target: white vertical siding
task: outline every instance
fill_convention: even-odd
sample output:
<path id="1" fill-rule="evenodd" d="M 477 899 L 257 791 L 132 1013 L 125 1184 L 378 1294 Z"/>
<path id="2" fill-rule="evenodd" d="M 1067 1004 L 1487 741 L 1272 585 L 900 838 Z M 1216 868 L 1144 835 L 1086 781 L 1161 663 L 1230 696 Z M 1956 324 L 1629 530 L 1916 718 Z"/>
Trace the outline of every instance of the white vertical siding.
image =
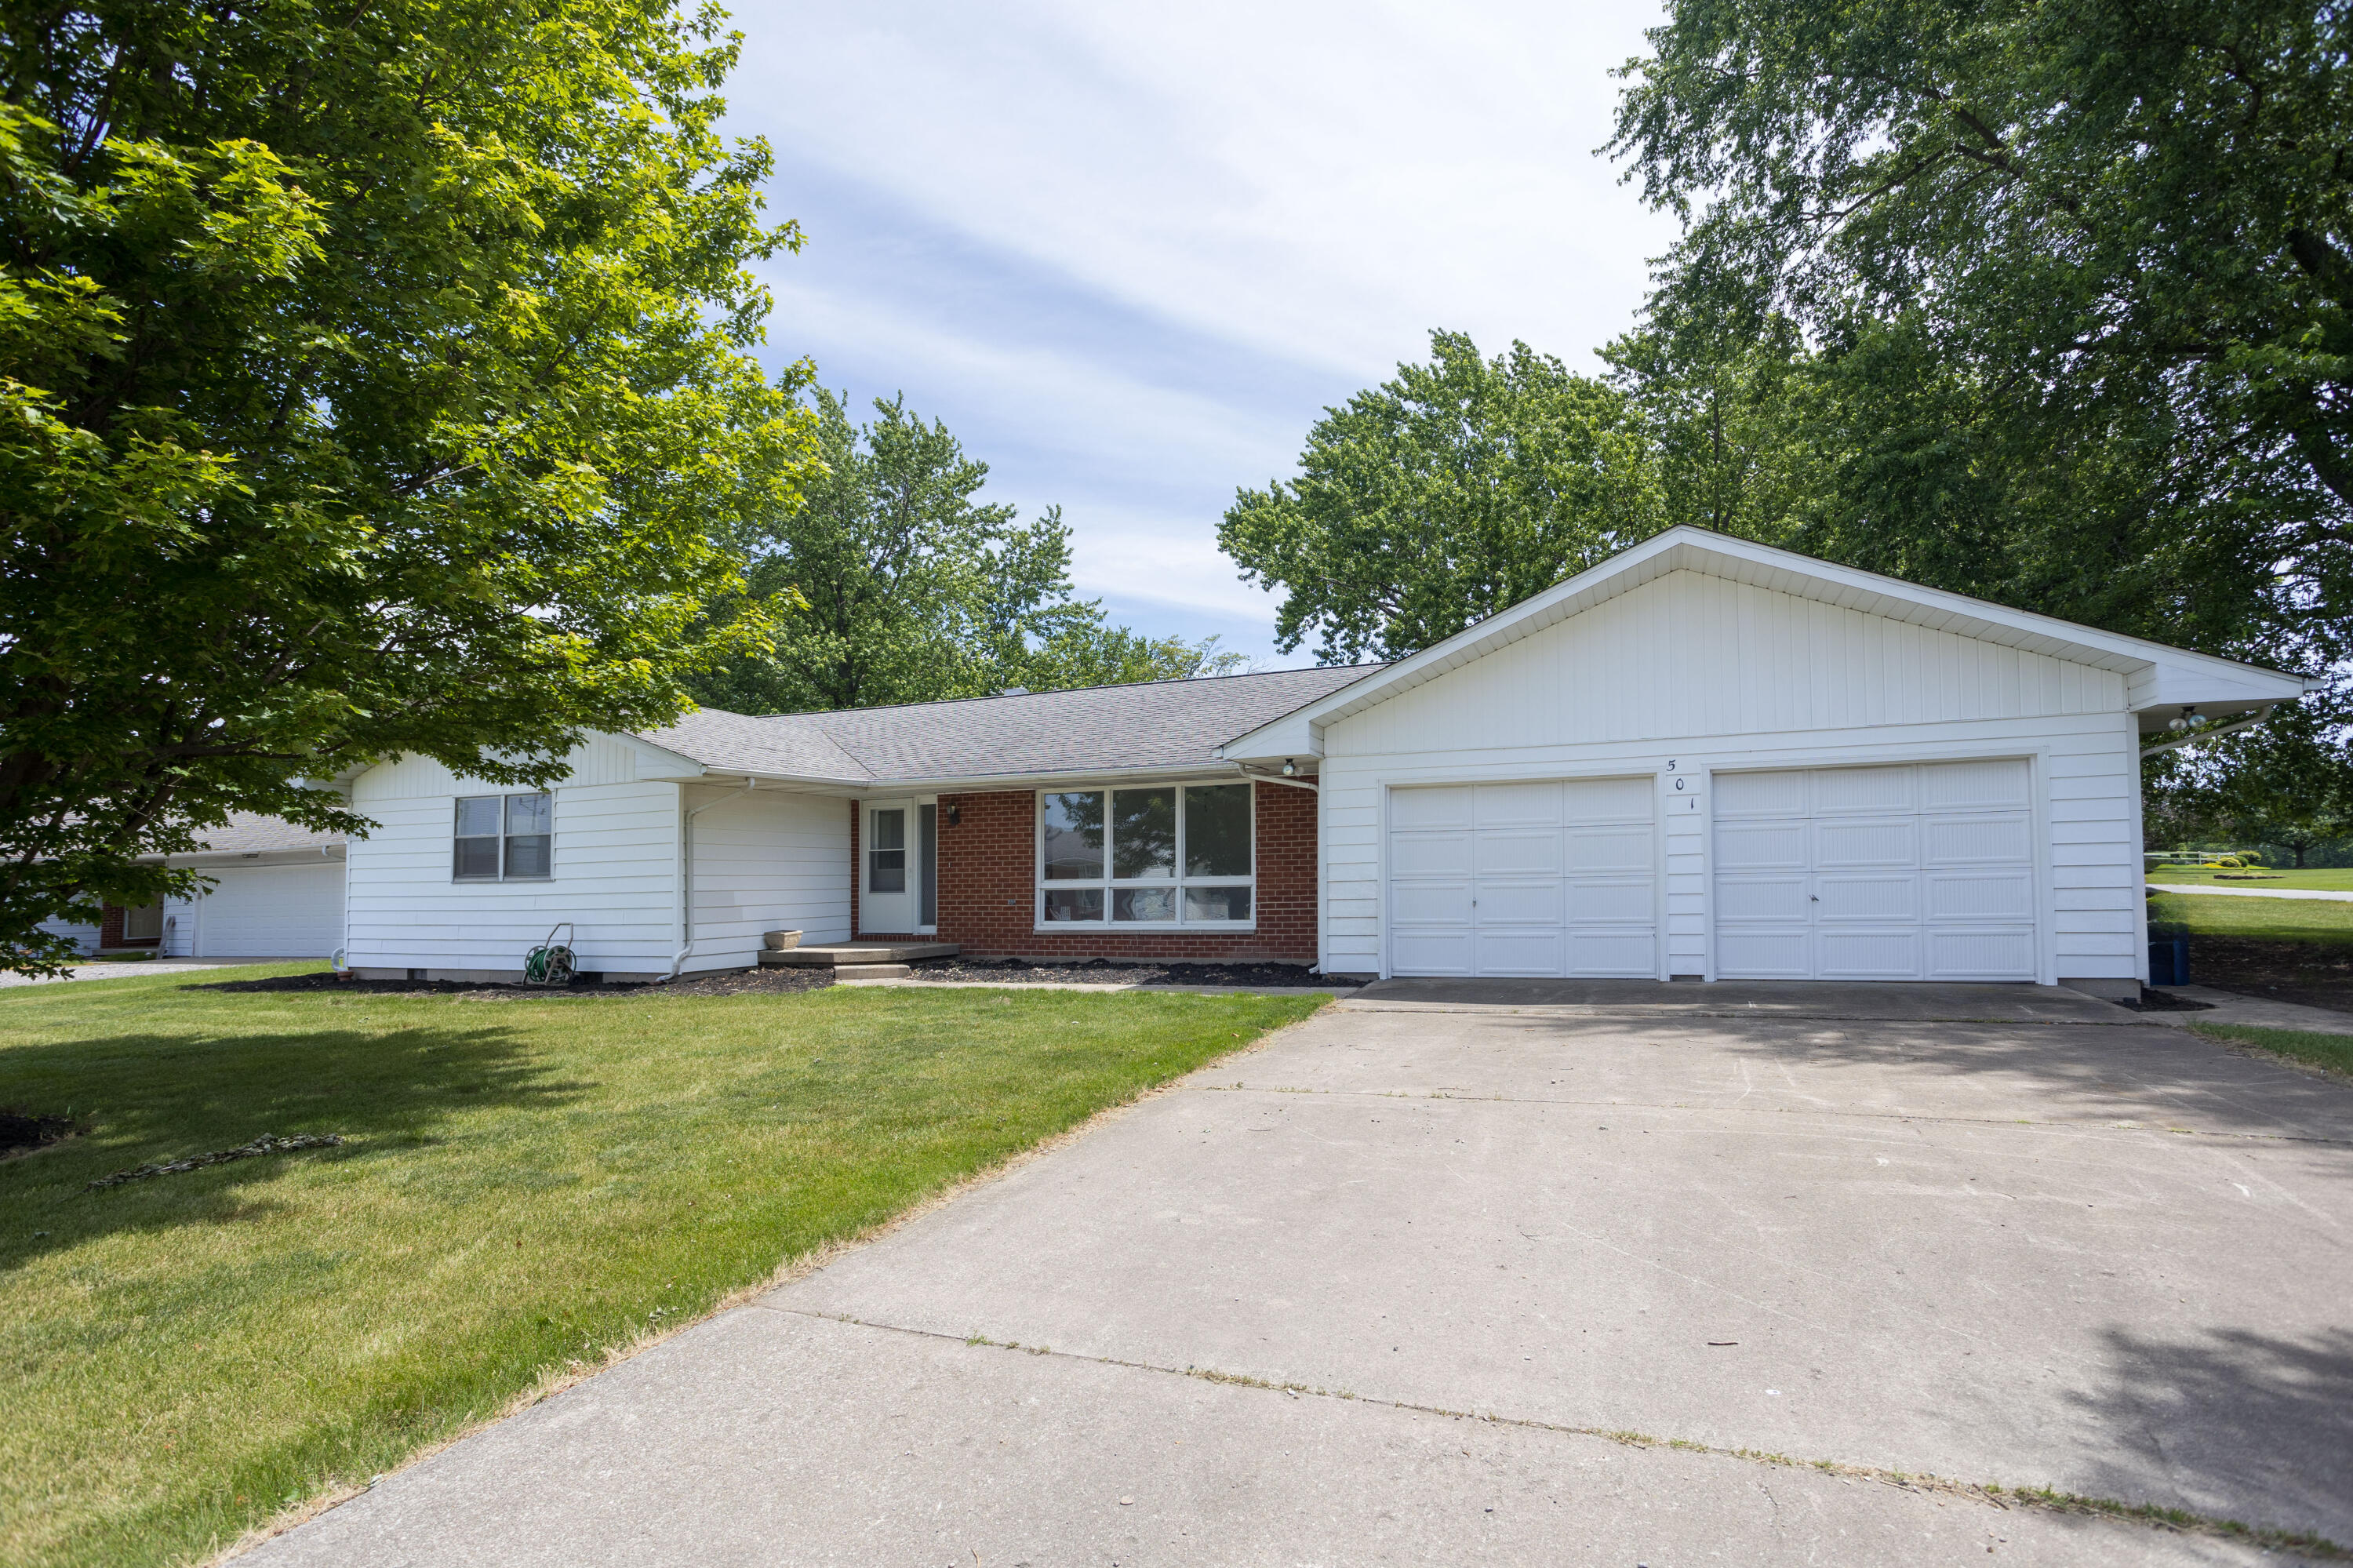
<path id="1" fill-rule="evenodd" d="M 2024 718 L 2124 708 L 2123 677 L 2111 673 L 1694 572 L 1678 570 L 1332 726 L 1325 736 L 1326 755 L 1427 753 L 1480 747 L 1505 733 L 1530 746 Z"/>
<path id="2" fill-rule="evenodd" d="M 2034 758 L 2042 794 L 2037 820 L 2049 885 L 2040 920 L 2052 979 L 2128 979 L 2146 974 L 2140 920 L 2137 743 L 2121 675 L 1684 570 L 1669 575 L 1327 726 L 1322 775 L 1323 966 L 1346 973 L 1382 966 L 1381 849 L 1388 790 L 1399 784 L 1663 772 L 1670 761 L 1702 788 L 1713 770 L 2008 756 Z M 1706 855 L 1709 813 L 1705 793 L 1696 812 L 1663 801 L 1669 971 L 1706 973 L 1711 927 Z"/>

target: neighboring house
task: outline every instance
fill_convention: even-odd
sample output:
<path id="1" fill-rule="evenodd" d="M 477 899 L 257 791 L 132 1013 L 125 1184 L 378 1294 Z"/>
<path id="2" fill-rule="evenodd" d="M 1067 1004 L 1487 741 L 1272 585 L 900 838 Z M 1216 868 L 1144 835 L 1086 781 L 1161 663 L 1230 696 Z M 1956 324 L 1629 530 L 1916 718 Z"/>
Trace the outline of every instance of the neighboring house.
<path id="1" fill-rule="evenodd" d="M 342 834 L 323 833 L 271 817 L 236 812 L 229 822 L 207 834 L 201 851 L 153 859 L 199 870 L 210 882 L 197 896 L 134 908 L 106 905 L 101 925 L 45 922 L 42 928 L 70 936 L 88 952 L 136 952 L 143 949 L 172 957 L 308 958 L 332 956 L 342 944 L 344 843 Z"/>
<path id="2" fill-rule="evenodd" d="M 2000 607 L 1690 528 L 1676 528 L 1400 662 L 764 718 L 703 710 L 668 730 L 591 738 L 548 793 L 475 784 L 412 757 L 352 777 L 353 802 L 382 826 L 351 850 L 349 961 L 364 974 L 507 978 L 556 922 L 571 922 L 582 969 L 633 978 L 748 966 L 766 928 L 799 928 L 809 942 L 921 934 L 983 956 L 1283 960 L 1348 974 L 2034 980 L 2123 994 L 2145 978 L 2138 745 L 2189 706 L 2222 720 L 2300 698 L 2302 679 Z"/>

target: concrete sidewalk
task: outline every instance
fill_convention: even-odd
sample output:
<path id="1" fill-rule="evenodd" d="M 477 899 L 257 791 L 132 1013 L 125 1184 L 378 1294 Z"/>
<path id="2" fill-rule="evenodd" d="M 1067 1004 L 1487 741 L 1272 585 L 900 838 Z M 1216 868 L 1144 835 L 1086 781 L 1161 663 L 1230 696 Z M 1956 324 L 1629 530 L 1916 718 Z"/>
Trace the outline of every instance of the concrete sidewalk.
<path id="1" fill-rule="evenodd" d="M 2228 896 L 2247 896 L 2346 902 L 2353 902 L 2353 892 L 2307 889 L 2268 889 L 2220 886 L 2207 884 L 2176 885 L 2151 883 L 2150 887 L 2168 893 L 2196 895 L 2218 895 Z"/>
<path id="2" fill-rule="evenodd" d="M 2031 1507 L 1970 1489 L 2042 1487 L 2353 1542 L 2353 1090 L 2137 1020 L 1970 1023 L 1795 1017 L 1597 1019 L 1351 1001 L 1329 1010 L 797 1281 L 449 1449 L 252 1553 L 267 1564 L 919 1563 L 2281 1563 L 2321 1560 L 2293 1548 Z"/>

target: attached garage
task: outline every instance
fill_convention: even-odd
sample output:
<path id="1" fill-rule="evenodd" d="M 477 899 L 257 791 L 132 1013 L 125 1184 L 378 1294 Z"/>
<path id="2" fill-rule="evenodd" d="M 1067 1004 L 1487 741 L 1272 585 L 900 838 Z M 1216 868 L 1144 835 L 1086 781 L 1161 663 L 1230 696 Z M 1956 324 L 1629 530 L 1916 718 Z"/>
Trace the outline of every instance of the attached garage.
<path id="1" fill-rule="evenodd" d="M 1715 779 L 1714 905 L 1718 978 L 2032 981 L 2039 973 L 2031 766 L 2024 759 L 1989 759 L 1903 766 L 1725 773 Z"/>
<path id="2" fill-rule="evenodd" d="M 2307 690 L 2302 678 L 1944 592 L 1693 528 L 1677 527 L 1227 744 L 1222 759 L 1314 778 L 1320 793 L 1320 967 L 1339 973 L 1772 980 L 2042 981 L 2127 997 L 2147 975 L 2139 762 L 2187 715 L 2213 725 L 2254 722 Z"/>
<path id="3" fill-rule="evenodd" d="M 311 958 L 331 956 L 342 943 L 343 911 L 343 863 L 322 859 L 305 863 L 203 868 L 216 882 L 186 916 L 195 927 L 187 940 L 193 957 Z"/>
<path id="4" fill-rule="evenodd" d="M 1646 777 L 1400 789 L 1390 803 L 1391 904 L 1396 912 L 1395 962 L 1398 972 L 1438 976 L 1647 977 L 1659 973 L 1659 849 L 1653 782 Z"/>

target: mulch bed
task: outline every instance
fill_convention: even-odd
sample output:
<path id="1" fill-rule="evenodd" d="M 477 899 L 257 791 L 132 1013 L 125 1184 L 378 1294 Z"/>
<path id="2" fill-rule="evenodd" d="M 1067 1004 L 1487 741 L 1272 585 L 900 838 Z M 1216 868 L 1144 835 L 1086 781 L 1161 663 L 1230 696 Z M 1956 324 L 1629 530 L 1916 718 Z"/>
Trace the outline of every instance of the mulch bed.
<path id="1" fill-rule="evenodd" d="M 2311 943 L 2203 935 L 2191 937 L 2189 947 L 2190 980 L 2196 983 L 2253 997 L 2294 1002 L 2353 1013 L 2353 944 Z"/>
<path id="2" fill-rule="evenodd" d="M 1156 986 L 1313 987 L 1332 985 L 1303 965 L 1189 963 L 1158 964 L 1117 963 L 1103 959 L 1066 964 L 1037 964 L 1016 959 L 997 960 L 948 958 L 923 961 L 910 967 L 913 979 L 939 981 L 985 981 L 992 983 L 1080 983 Z"/>
<path id="3" fill-rule="evenodd" d="M 2196 1001 L 2167 991 L 2143 986 L 2137 999 L 2133 1001 L 2116 1000 L 2116 1005 L 2136 1011 L 2153 1012 L 2212 1011 L 2214 1004 Z"/>
<path id="4" fill-rule="evenodd" d="M 0 1111 L 0 1159 L 33 1150 L 64 1140 L 80 1130 L 70 1117 L 46 1116 Z"/>
<path id="5" fill-rule="evenodd" d="M 794 993 L 821 989 L 834 983 L 831 969 L 779 968 L 723 972 L 671 982 L 576 982 L 565 988 L 542 988 L 461 981 L 340 979 L 330 971 L 212 984 L 193 988 L 228 992 L 322 992 L 344 994 L 446 995 L 478 1000 L 517 1000 L 637 996 L 650 991 L 686 996 Z"/>

